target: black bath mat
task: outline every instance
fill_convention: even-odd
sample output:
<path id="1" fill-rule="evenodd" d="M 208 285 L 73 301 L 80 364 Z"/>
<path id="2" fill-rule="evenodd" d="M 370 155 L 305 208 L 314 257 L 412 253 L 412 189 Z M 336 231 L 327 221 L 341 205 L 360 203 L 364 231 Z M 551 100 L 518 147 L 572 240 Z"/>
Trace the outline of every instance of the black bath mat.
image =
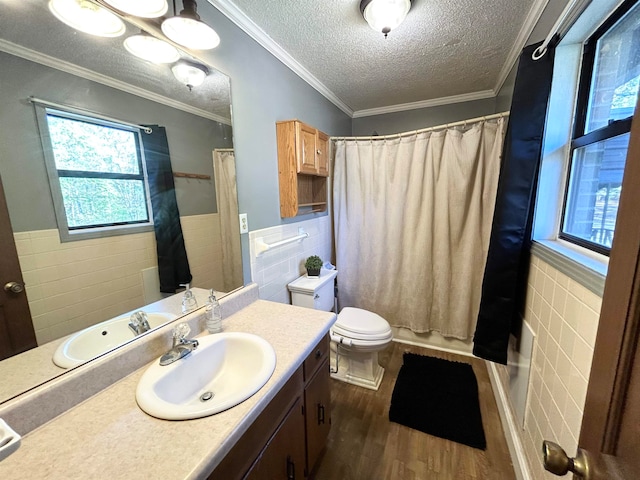
<path id="1" fill-rule="evenodd" d="M 477 381 L 471 365 L 408 353 L 403 354 L 403 364 L 398 375 L 392 396 L 388 419 L 392 421 L 432 435 L 484 450 L 486 443 L 479 406 Z"/>

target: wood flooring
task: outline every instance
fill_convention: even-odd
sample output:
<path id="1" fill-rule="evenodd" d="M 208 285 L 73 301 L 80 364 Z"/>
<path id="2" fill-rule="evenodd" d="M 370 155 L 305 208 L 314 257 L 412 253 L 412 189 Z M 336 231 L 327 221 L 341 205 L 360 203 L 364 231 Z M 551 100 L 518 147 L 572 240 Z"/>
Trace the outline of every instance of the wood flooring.
<path id="1" fill-rule="evenodd" d="M 388 348 L 379 354 L 379 362 L 385 369 L 385 376 L 378 392 L 369 390 L 332 379 L 332 426 L 325 453 L 315 471 L 314 480 L 474 480 L 478 479 L 499 480 L 513 480 L 515 476 L 485 363 L 479 359 L 393 342 Z M 388 414 L 391 397 L 404 351 L 472 364 L 478 382 L 480 406 L 488 449 L 483 451 L 424 433 L 389 421 Z"/>

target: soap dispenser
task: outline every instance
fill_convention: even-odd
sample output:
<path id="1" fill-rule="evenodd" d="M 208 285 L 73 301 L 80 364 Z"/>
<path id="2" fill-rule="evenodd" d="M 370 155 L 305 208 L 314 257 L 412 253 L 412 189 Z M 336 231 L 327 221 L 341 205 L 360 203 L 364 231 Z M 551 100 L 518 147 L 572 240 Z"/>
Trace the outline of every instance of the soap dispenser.
<path id="1" fill-rule="evenodd" d="M 207 329 L 209 333 L 218 333 L 222 331 L 221 312 L 220 305 L 214 293 L 214 289 L 210 289 L 210 294 L 208 300 L 206 304 L 205 313 L 205 324 Z"/>
<path id="2" fill-rule="evenodd" d="M 186 313 L 197 308 L 197 301 L 193 293 L 190 289 L 190 284 L 188 283 L 186 284 L 182 284 L 179 286 L 184 286 L 186 289 L 182 301 L 182 313 Z"/>

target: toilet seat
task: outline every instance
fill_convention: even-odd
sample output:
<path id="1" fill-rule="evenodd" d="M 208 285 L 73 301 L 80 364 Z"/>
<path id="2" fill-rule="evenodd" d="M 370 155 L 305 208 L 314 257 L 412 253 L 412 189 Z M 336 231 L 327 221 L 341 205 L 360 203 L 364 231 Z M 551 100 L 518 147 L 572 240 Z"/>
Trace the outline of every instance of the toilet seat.
<path id="1" fill-rule="evenodd" d="M 345 339 L 339 343 L 355 345 L 375 345 L 387 343 L 392 339 L 392 331 L 387 321 L 379 315 L 369 311 L 357 308 L 349 307 L 345 307 L 339 314 L 336 322 L 332 328 L 332 336 L 341 337 Z"/>

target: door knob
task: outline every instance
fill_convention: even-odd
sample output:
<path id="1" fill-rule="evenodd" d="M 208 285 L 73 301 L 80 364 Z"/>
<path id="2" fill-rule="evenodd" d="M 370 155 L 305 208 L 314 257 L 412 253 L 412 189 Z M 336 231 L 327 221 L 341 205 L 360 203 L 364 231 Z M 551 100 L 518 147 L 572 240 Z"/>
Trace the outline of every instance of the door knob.
<path id="1" fill-rule="evenodd" d="M 563 476 L 569 472 L 573 473 L 579 477 L 588 480 L 593 478 L 592 470 L 587 452 L 579 447 L 575 458 L 570 458 L 562 448 L 557 444 L 553 442 L 545 440 L 543 443 L 543 463 L 546 470 L 558 476 Z"/>
<path id="2" fill-rule="evenodd" d="M 4 291 L 16 294 L 21 293 L 24 291 L 24 285 L 18 282 L 9 282 L 4 285 Z"/>

